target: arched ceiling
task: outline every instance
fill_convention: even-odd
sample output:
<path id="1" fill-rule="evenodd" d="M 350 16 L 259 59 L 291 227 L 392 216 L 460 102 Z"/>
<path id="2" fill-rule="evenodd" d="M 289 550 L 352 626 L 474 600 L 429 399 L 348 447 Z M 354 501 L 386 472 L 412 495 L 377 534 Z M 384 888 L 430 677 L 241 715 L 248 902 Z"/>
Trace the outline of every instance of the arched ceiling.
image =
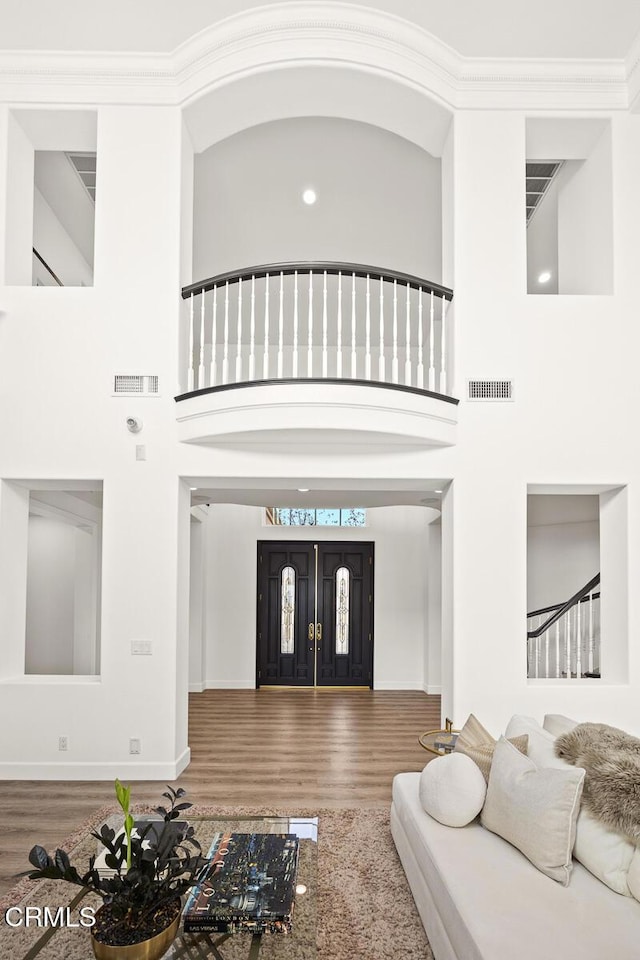
<path id="1" fill-rule="evenodd" d="M 626 58 L 640 28 L 640 5 L 637 0 L 538 0 L 534 6 L 524 0 L 454 0 L 350 0 L 355 7 L 372 9 L 411 21 L 465 57 L 565 58 L 576 59 Z M 169 53 L 216 22 L 251 9 L 273 6 L 276 18 L 296 0 L 225 0 L 187 0 L 182 4 L 171 0 L 114 0 L 89 7 L 81 0 L 29 0 L 23 4 L 3 2 L 0 14 L 0 48 L 5 50 Z M 323 15 L 331 4 L 314 3 Z"/>

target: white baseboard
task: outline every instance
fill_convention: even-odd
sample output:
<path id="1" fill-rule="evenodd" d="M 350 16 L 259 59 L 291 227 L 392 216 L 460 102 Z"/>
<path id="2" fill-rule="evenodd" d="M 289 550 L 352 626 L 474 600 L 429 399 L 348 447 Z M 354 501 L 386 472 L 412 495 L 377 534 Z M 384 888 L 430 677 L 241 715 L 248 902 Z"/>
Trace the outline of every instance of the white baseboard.
<path id="1" fill-rule="evenodd" d="M 441 685 L 430 685 L 428 684 L 423 687 L 424 692 L 430 695 L 441 695 L 442 691 Z"/>
<path id="2" fill-rule="evenodd" d="M 0 762 L 0 780 L 65 780 L 69 781 L 86 780 L 113 780 L 117 777 L 122 780 L 150 780 L 175 781 L 190 763 L 190 749 L 186 748 L 180 756 L 173 762 L 130 760 L 101 763 L 85 762 Z"/>
<path id="3" fill-rule="evenodd" d="M 205 686 L 206 689 L 256 689 L 255 682 L 241 681 L 206 681 Z"/>
<path id="4" fill-rule="evenodd" d="M 419 682 L 408 680 L 386 681 L 378 681 L 374 680 L 374 690 L 423 690 L 423 685 Z"/>
<path id="5" fill-rule="evenodd" d="M 204 682 L 200 681 L 196 683 L 189 683 L 189 693 L 201 693 L 205 690 L 205 686 Z"/>

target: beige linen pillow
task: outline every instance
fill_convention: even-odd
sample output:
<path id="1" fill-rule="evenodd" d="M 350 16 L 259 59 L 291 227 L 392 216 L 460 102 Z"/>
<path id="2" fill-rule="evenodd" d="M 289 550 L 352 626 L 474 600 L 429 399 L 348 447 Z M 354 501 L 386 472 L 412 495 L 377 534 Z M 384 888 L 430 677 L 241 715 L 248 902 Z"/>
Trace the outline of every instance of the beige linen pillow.
<path id="1" fill-rule="evenodd" d="M 576 825 L 584 778 L 584 770 L 575 767 L 564 770 L 553 768 L 538 768 L 532 760 L 522 754 L 502 736 L 495 749 L 485 804 L 481 816 L 482 825 L 517 847 L 541 872 L 564 885 L 568 885 L 572 867 L 572 851 L 575 839 Z"/>
<path id="2" fill-rule="evenodd" d="M 493 755 L 497 741 L 483 726 L 472 713 L 468 718 L 458 736 L 454 750 L 471 758 L 477 765 L 488 784 Z M 526 735 L 513 738 L 512 742 L 523 754 L 527 754 L 527 747 L 528 739 Z"/>

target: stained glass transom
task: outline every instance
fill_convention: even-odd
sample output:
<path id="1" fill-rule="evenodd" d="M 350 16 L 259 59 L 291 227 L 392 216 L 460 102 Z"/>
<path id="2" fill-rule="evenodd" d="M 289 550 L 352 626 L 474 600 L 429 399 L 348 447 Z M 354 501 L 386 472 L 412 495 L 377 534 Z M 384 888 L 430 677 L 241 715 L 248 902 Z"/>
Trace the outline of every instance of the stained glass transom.
<path id="1" fill-rule="evenodd" d="M 281 580 L 281 654 L 294 654 L 295 592 L 295 571 L 293 567 L 287 566 L 282 569 Z"/>
<path id="2" fill-rule="evenodd" d="M 345 655 L 349 653 L 349 602 L 350 598 L 349 593 L 350 585 L 349 570 L 345 567 L 340 567 L 336 572 L 336 639 L 335 643 L 336 647 L 335 651 L 337 655 Z"/>

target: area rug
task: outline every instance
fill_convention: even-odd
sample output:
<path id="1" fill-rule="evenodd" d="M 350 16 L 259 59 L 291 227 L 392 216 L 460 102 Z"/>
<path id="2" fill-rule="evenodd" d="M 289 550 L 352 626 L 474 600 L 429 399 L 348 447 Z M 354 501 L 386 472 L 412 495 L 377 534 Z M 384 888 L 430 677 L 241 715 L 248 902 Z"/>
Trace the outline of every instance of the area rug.
<path id="1" fill-rule="evenodd" d="M 238 816 L 267 815 L 319 817 L 317 922 L 317 960 L 417 960 L 434 960 L 390 833 L 388 810 L 355 808 L 294 811 L 237 807 L 233 808 L 196 806 L 190 811 L 194 815 Z M 67 904 L 79 889 L 66 883 L 24 880 L 0 900 L 0 960 L 22 960 L 43 931 L 9 927 L 4 920 L 6 908 L 19 904 Z M 39 954 L 37 960 L 90 960 L 92 953 L 87 930 L 59 930 Z M 79 828 L 63 845 L 74 861 L 74 851 L 81 857 L 90 831 L 115 812 L 114 808 L 103 808 Z M 139 807 L 138 813 L 149 812 Z"/>

